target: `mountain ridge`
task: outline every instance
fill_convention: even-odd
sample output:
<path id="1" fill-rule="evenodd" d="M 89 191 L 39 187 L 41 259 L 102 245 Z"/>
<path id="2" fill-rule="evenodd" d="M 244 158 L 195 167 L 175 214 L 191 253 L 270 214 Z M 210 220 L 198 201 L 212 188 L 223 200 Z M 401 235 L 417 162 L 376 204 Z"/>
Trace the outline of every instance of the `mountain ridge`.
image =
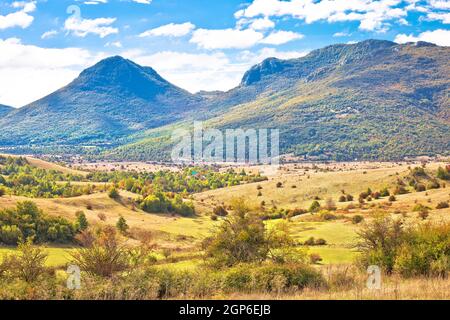
<path id="1" fill-rule="evenodd" d="M 225 92 L 214 91 L 192 94 L 166 81 L 153 69 L 116 56 L 108 58 L 85 70 L 71 84 L 43 98 L 0 119 L 0 127 L 5 128 L 0 135 L 0 145 L 7 144 L 12 137 L 18 137 L 10 145 L 22 144 L 39 148 L 40 144 L 64 143 L 73 147 L 85 144 L 101 145 L 106 149 L 102 156 L 118 159 L 152 160 L 166 157 L 171 146 L 168 141 L 172 128 L 187 126 L 193 119 L 205 121 L 205 125 L 220 128 L 278 127 L 282 134 L 281 148 L 283 153 L 293 153 L 301 156 L 343 160 L 359 158 L 368 159 L 395 159 L 415 155 L 449 154 L 450 146 L 449 73 L 450 49 L 422 42 L 399 45 L 393 42 L 381 40 L 368 40 L 355 44 L 336 44 L 312 51 L 304 57 L 287 60 L 268 58 L 248 70 L 237 87 Z M 36 129 L 31 137 L 22 132 L 34 127 L 42 114 L 65 125 L 65 130 L 60 127 L 49 134 L 48 129 L 37 126 L 43 134 L 40 140 L 34 140 Z"/>

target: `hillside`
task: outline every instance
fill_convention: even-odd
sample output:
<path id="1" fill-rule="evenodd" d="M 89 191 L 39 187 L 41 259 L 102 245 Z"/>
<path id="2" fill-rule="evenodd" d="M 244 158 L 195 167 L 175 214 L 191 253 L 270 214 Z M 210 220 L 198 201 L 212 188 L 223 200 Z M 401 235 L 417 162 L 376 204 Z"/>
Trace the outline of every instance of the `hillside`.
<path id="1" fill-rule="evenodd" d="M 119 160 L 150 160 L 167 159 L 172 147 L 170 137 L 173 130 L 179 127 L 191 127 L 193 119 L 205 121 L 205 126 L 220 128 L 280 128 L 281 153 L 291 153 L 313 159 L 333 159 L 337 160 L 372 159 L 393 160 L 422 155 L 450 155 L 450 48 L 422 42 L 400 45 L 390 41 L 368 40 L 355 44 L 337 44 L 313 51 L 305 57 L 288 60 L 269 58 L 251 68 L 243 77 L 240 85 L 227 92 L 203 92 L 193 95 L 171 84 L 162 78 L 150 67 L 143 67 L 120 57 L 109 58 L 84 71 L 71 84 L 40 100 L 12 112 L 0 119 L 0 146 L 24 147 L 27 153 L 39 152 L 68 153 L 86 153 L 84 146 L 100 146 L 89 154 Z"/>
<path id="2" fill-rule="evenodd" d="M 357 44 L 335 45 L 314 51 L 305 57 L 291 60 L 268 59 L 250 69 L 244 76 L 240 86 L 226 93 L 215 94 L 208 100 L 211 105 L 221 105 L 225 111 L 221 114 L 208 120 L 207 125 L 217 128 L 279 128 L 282 152 L 323 159 L 350 160 L 357 159 L 398 159 L 408 156 L 450 154 L 450 102 L 449 98 L 450 78 L 450 49 L 425 43 L 400 45 L 387 41 L 368 40 Z M 150 131 L 147 138 L 109 152 L 110 156 L 120 158 L 129 155 L 142 159 L 161 155 L 163 151 L 168 152 L 171 147 L 165 134 L 174 126 Z"/>
<path id="3" fill-rule="evenodd" d="M 159 76 L 152 68 L 140 66 L 128 60 L 118 57 L 111 57 L 100 62 L 82 72 L 78 78 L 65 87 L 41 99 L 11 113 L 0 121 L 0 145 L 27 145 L 32 144 L 42 146 L 51 144 L 66 145 L 101 144 L 114 144 L 114 139 L 125 137 L 137 131 L 159 126 L 182 118 L 196 106 L 199 99 L 187 92 L 171 84 Z"/>
<path id="4" fill-rule="evenodd" d="M 8 106 L 2 105 L 0 103 L 0 117 L 2 117 L 6 115 L 8 113 L 13 110 L 13 108 Z"/>

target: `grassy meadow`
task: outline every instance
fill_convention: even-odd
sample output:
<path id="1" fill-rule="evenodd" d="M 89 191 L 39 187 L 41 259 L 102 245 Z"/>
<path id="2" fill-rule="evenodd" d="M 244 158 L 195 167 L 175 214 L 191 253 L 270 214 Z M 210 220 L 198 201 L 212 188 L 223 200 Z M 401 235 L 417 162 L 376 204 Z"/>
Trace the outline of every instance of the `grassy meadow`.
<path id="1" fill-rule="evenodd" d="M 49 217 L 60 217 L 74 223 L 82 210 L 90 227 L 110 226 L 116 228 L 119 218 L 125 219 L 127 226 L 127 234 L 121 238 L 128 245 L 138 247 L 144 245 L 143 234 L 147 242 L 151 242 L 153 265 L 156 270 L 171 272 L 196 272 L 205 266 L 204 240 L 216 232 L 225 219 L 213 213 L 219 205 L 231 212 L 233 199 L 244 198 L 252 211 L 275 212 L 282 210 L 304 210 L 302 214 L 263 221 L 268 230 L 284 220 L 294 242 L 306 255 L 319 257 L 312 262 L 312 268 L 322 273 L 326 279 L 332 276 L 334 270 L 352 270 L 359 253 L 356 247 L 360 227 L 382 213 L 395 219 L 402 218 L 406 226 L 414 226 L 430 223 L 448 223 L 450 219 L 450 208 L 436 209 L 439 203 L 450 201 L 450 190 L 443 181 L 438 188 L 432 188 L 419 193 L 407 185 L 408 193 L 395 195 L 395 201 L 385 196 L 378 199 L 369 197 L 360 202 L 358 195 L 370 188 L 373 192 L 386 188 L 392 191 L 400 181 L 411 175 L 411 168 L 422 165 L 418 163 L 399 163 L 351 162 L 323 164 L 285 164 L 265 181 L 242 183 L 236 185 L 185 194 L 185 201 L 191 201 L 195 207 L 195 215 L 185 216 L 172 212 L 146 212 L 137 203 L 142 196 L 113 182 L 73 181 L 73 185 L 94 186 L 93 191 L 83 195 L 68 197 L 60 196 L 48 198 L 36 197 L 31 198 L 6 192 L 0 199 L 0 210 L 13 208 L 22 201 L 31 200 Z M 326 290 L 307 289 L 277 293 L 260 293 L 230 292 L 206 297 L 239 299 L 243 298 L 336 299 L 412 299 L 425 298 L 449 299 L 449 279 L 402 278 L 397 275 L 388 275 L 382 291 L 370 292 L 364 286 L 367 275 L 358 271 L 351 271 L 353 275 L 350 286 L 330 287 Z M 80 248 L 79 244 L 60 244 L 44 243 L 40 245 L 47 256 L 45 266 L 63 270 L 72 262 L 72 255 Z M 66 174 L 78 175 L 85 178 L 94 171 L 95 166 L 89 166 L 90 171 L 70 168 L 36 159 L 27 158 L 29 165 L 45 170 L 53 170 Z M 446 166 L 446 162 L 430 162 L 425 167 L 426 176 L 435 177 L 438 167 Z M 10 245 L 0 245 L 0 260 L 6 256 L 16 254 L 18 249 Z M 340 202 L 339 198 L 343 195 L 353 195 L 353 201 Z M 314 212 L 308 209 L 316 200 L 322 208 Z M 114 185 L 118 186 L 118 196 L 112 197 L 109 191 Z M 418 204 L 426 208 L 426 216 L 417 212 Z M 320 245 L 308 243 L 311 238 L 323 240 Z M 259 171 L 259 167 L 249 167 L 246 172 Z M 361 216 L 362 222 L 355 223 L 354 216 Z M 243 168 L 234 168 L 237 173 Z M 66 184 L 65 180 L 57 184 Z"/>

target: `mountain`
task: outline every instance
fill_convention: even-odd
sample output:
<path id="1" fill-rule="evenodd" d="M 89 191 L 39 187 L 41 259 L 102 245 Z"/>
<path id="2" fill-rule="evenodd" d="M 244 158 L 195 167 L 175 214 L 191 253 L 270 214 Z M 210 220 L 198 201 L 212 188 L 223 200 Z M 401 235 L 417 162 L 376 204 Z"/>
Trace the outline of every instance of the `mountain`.
<path id="1" fill-rule="evenodd" d="M 13 108 L 5 105 L 1 105 L 0 103 L 0 117 L 2 117 L 6 115 L 8 113 L 13 110 Z"/>
<path id="2" fill-rule="evenodd" d="M 394 160 L 423 155 L 450 155 L 450 48 L 423 42 L 403 44 L 379 40 L 368 40 L 354 44 L 338 44 L 315 50 L 303 58 L 284 60 L 269 58 L 247 71 L 237 87 L 227 92 L 200 92 L 194 95 L 171 84 L 158 75 L 152 68 L 144 67 L 119 57 L 109 58 L 84 71 L 72 83 L 42 99 L 9 113 L 0 119 L 0 146 L 22 147 L 29 152 L 85 152 L 80 146 L 95 145 L 101 148 L 88 153 L 111 159 L 144 160 L 168 159 L 172 146 L 170 138 L 174 128 L 190 128 L 194 119 L 204 121 L 204 126 L 221 129 L 232 128 L 279 128 L 281 152 L 316 159 L 350 160 L 359 159 Z"/>
<path id="3" fill-rule="evenodd" d="M 422 155 L 450 155 L 450 48 L 437 46 L 423 42 L 400 45 L 389 41 L 369 40 L 354 44 L 337 44 L 313 51 L 308 55 L 299 59 L 285 60 L 270 58 L 251 68 L 244 76 L 240 85 L 228 92 L 210 94 L 208 104 L 221 110 L 220 114 L 209 118 L 205 125 L 216 128 L 279 128 L 281 153 L 291 153 L 309 158 L 344 160 L 363 159 L 381 159 L 390 160 Z M 169 126 L 149 131 L 145 138 L 107 152 L 108 157 L 119 159 L 132 156 L 137 159 L 150 159 L 167 155 L 172 148 L 167 134 L 174 126 Z"/>
<path id="4" fill-rule="evenodd" d="M 134 133 L 182 119 L 188 114 L 194 112 L 201 99 L 173 85 L 161 77 L 152 68 L 140 66 L 131 61 L 116 56 L 101 61 L 92 67 L 85 70 L 72 82 L 65 87 L 39 100 L 12 112 L 0 120 L 0 145 L 35 145 L 39 146 L 56 144 L 60 145 L 113 144 L 117 143 L 117 139 L 124 138 Z"/>

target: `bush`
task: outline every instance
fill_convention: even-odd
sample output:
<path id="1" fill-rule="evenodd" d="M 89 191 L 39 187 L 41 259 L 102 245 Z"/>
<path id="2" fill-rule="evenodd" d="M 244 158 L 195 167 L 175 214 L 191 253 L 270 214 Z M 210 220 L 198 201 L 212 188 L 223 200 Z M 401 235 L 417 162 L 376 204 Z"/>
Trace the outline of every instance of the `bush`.
<path id="1" fill-rule="evenodd" d="M 347 197 L 344 195 L 342 195 L 340 196 L 338 201 L 341 202 L 346 202 L 347 201 Z"/>
<path id="2" fill-rule="evenodd" d="M 450 180 L 450 173 L 449 166 L 447 166 L 446 169 L 439 167 L 437 171 L 437 178 L 444 180 Z"/>
<path id="3" fill-rule="evenodd" d="M 390 203 L 391 202 L 395 202 L 396 201 L 396 197 L 393 195 L 392 194 L 389 198 Z"/>
<path id="4" fill-rule="evenodd" d="M 434 224 L 428 223 L 406 231 L 406 233 L 398 250 L 394 268 L 398 272 L 405 277 L 422 276 L 438 276 L 447 277 L 450 270 L 450 263 L 449 259 L 450 251 L 450 223 Z"/>
<path id="5" fill-rule="evenodd" d="M 428 182 L 427 189 L 436 189 L 440 188 L 440 184 L 436 181 L 431 181 L 429 184 Z"/>
<path id="6" fill-rule="evenodd" d="M 115 200 L 119 198 L 120 196 L 120 195 L 116 188 L 114 187 L 113 187 L 109 190 L 108 195 L 110 198 Z"/>
<path id="7" fill-rule="evenodd" d="M 1 263 L 0 270 L 8 270 L 12 276 L 29 283 L 34 282 L 40 278 L 46 271 L 45 262 L 47 258 L 47 254 L 40 248 L 33 245 L 32 238 L 29 238 L 25 241 L 20 241 L 18 245 L 18 254 L 6 256 Z"/>
<path id="8" fill-rule="evenodd" d="M 413 212 L 420 212 L 426 210 L 430 209 L 429 208 L 421 204 L 416 204 L 412 209 Z"/>
<path id="9" fill-rule="evenodd" d="M 129 227 L 125 219 L 125 218 L 122 217 L 124 216 L 120 216 L 116 224 L 116 227 L 122 234 L 126 234 L 129 228 Z"/>
<path id="10" fill-rule="evenodd" d="M 371 222 L 365 225 L 358 233 L 360 240 L 357 245 L 358 250 L 362 253 L 359 259 L 359 263 L 365 268 L 371 265 L 377 265 L 379 266 L 388 273 L 392 272 L 394 267 L 396 252 L 402 241 L 401 237 L 403 236 L 402 222 L 398 220 L 393 220 L 387 216 L 378 216 Z"/>
<path id="11" fill-rule="evenodd" d="M 283 183 L 281 182 L 277 182 L 276 187 L 278 188 L 282 188 L 283 187 Z"/>
<path id="12" fill-rule="evenodd" d="M 449 208 L 449 203 L 444 201 L 443 202 L 439 202 L 437 206 L 436 205 L 436 209 L 440 209 Z"/>
<path id="13" fill-rule="evenodd" d="M 1 242 L 7 245 L 16 245 L 23 236 L 22 233 L 19 228 L 15 225 L 4 225 L 0 227 L 0 242 Z"/>
<path id="14" fill-rule="evenodd" d="M 324 221 L 336 220 L 338 217 L 335 215 L 331 213 L 326 211 L 322 211 L 321 213 L 320 211 L 320 219 Z"/>
<path id="15" fill-rule="evenodd" d="M 347 201 L 353 201 L 354 199 L 354 197 L 352 195 L 348 194 L 347 193 L 346 199 L 347 197 Z"/>
<path id="16" fill-rule="evenodd" d="M 310 206 L 308 211 L 312 213 L 319 211 L 321 207 L 319 202 L 316 199 L 315 202 L 314 200 Z"/>
<path id="17" fill-rule="evenodd" d="M 317 264 L 321 262 L 322 261 L 323 261 L 322 257 L 320 255 L 316 253 L 313 253 L 309 255 L 311 265 L 312 264 Z"/>
<path id="18" fill-rule="evenodd" d="M 251 212 L 244 199 L 234 199 L 232 206 L 234 210 L 223 222 L 213 236 L 205 239 L 203 244 L 206 252 L 206 256 L 211 258 L 210 263 L 216 267 L 227 267 L 242 263 L 259 263 L 264 261 L 269 258 L 273 258 L 280 259 L 279 254 L 273 254 L 279 248 L 287 248 L 292 247 L 293 241 L 290 237 L 287 228 L 285 224 L 277 224 L 271 230 L 266 230 L 266 226 L 258 214 Z"/>
<path id="19" fill-rule="evenodd" d="M 388 188 L 383 188 L 380 192 L 380 196 L 383 197 L 385 197 L 390 196 L 390 192 L 389 192 Z"/>
<path id="20" fill-rule="evenodd" d="M 426 189 L 425 185 L 421 183 L 417 183 L 414 188 L 416 188 L 414 189 L 418 192 L 422 192 L 427 190 Z"/>
<path id="21" fill-rule="evenodd" d="M 83 211 L 79 211 L 77 212 L 76 213 L 76 220 L 75 227 L 78 232 L 82 231 L 87 229 L 89 224 L 88 223 L 86 216 Z"/>
<path id="22" fill-rule="evenodd" d="M 426 220 L 429 215 L 428 209 L 424 209 L 424 210 L 419 211 L 418 215 L 422 220 Z"/>
<path id="23" fill-rule="evenodd" d="M 6 194 L 6 190 L 2 187 L 0 187 L 0 197 L 4 196 Z"/>
<path id="24" fill-rule="evenodd" d="M 100 230 L 92 242 L 86 244 L 86 248 L 78 249 L 72 256 L 74 263 L 79 266 L 81 270 L 93 275 L 104 277 L 112 277 L 115 273 L 131 270 L 136 266 L 140 265 L 148 255 L 148 246 L 141 246 L 137 248 L 128 247 L 120 243 L 115 230 L 113 227 L 108 226 Z"/>
<path id="25" fill-rule="evenodd" d="M 15 208 L 10 209 L 0 210 L 0 222 L 5 240 L 10 242 L 7 244 L 16 244 L 14 243 L 9 243 L 15 238 L 18 233 L 17 229 L 19 230 L 21 235 L 26 239 L 31 238 L 37 243 L 50 242 L 65 243 L 69 243 L 73 241 L 75 234 L 75 226 L 65 219 L 60 217 L 47 217 L 32 201 L 25 201 L 23 202 L 18 202 Z M 2 240 L 1 235 L 0 237 L 0 243 Z"/>
<path id="26" fill-rule="evenodd" d="M 397 186 L 394 191 L 394 195 L 398 195 L 407 194 L 408 192 L 404 186 Z"/>
<path id="27" fill-rule="evenodd" d="M 224 217 L 228 215 L 228 211 L 222 206 L 216 206 L 215 208 L 214 206 L 213 213 L 217 216 Z"/>
<path id="28" fill-rule="evenodd" d="M 356 215 L 352 217 L 352 222 L 353 224 L 357 224 L 361 223 L 364 219 L 364 217 L 360 215 Z"/>
<path id="29" fill-rule="evenodd" d="M 404 276 L 428 276 L 432 275 L 447 276 L 450 269 L 450 264 L 448 258 L 450 254 L 450 223 L 433 224 L 429 223 L 425 224 L 421 224 L 405 229 L 401 222 L 385 216 L 379 217 L 365 227 L 359 234 L 361 240 L 358 247 L 361 252 L 359 263 L 365 268 L 370 265 L 378 265 L 387 273 L 397 272 Z"/>

